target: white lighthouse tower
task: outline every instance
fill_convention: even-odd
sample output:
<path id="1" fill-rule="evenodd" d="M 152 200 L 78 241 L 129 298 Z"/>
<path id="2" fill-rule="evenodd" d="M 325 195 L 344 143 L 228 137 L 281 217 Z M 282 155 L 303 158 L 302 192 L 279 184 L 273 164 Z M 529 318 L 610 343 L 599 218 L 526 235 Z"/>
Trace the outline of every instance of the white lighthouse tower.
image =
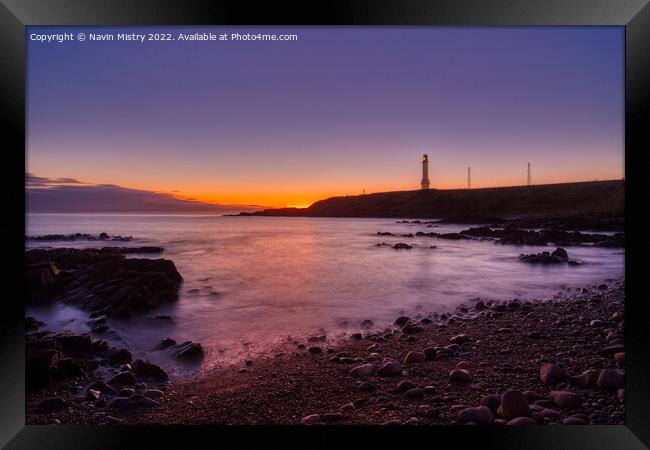
<path id="1" fill-rule="evenodd" d="M 430 182 L 428 172 L 428 155 L 424 153 L 422 161 L 422 174 L 421 187 L 424 191 L 425 190 L 429 189 L 430 185 Z"/>

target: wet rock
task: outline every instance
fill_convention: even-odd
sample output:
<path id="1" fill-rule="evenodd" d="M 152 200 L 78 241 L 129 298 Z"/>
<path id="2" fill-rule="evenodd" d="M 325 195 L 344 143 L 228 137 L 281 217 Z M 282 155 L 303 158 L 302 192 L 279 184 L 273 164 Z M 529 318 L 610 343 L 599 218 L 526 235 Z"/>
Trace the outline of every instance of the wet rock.
<path id="1" fill-rule="evenodd" d="M 600 373 L 597 380 L 597 387 L 601 389 L 612 390 L 617 390 L 624 387 L 624 378 L 616 370 L 610 369 L 603 369 Z"/>
<path id="2" fill-rule="evenodd" d="M 399 250 L 408 250 L 412 249 L 412 246 L 405 243 L 396 243 L 392 248 Z"/>
<path id="3" fill-rule="evenodd" d="M 412 320 L 408 317 L 406 316 L 402 316 L 400 317 L 399 317 L 395 320 L 394 325 L 400 328 L 403 328 L 406 324 L 410 322 Z"/>
<path id="4" fill-rule="evenodd" d="M 550 363 L 546 363 L 541 366 L 539 374 L 541 382 L 546 385 L 554 385 L 560 382 L 565 379 L 566 375 L 563 368 L 555 364 Z"/>
<path id="5" fill-rule="evenodd" d="M 551 391 L 549 395 L 551 399 L 555 404 L 561 408 L 566 409 L 573 409 L 581 407 L 582 403 L 582 399 L 580 395 L 569 391 Z"/>
<path id="6" fill-rule="evenodd" d="M 624 404 L 625 402 L 625 388 L 618 389 L 617 396 L 620 402 Z"/>
<path id="7" fill-rule="evenodd" d="M 405 334 L 410 334 L 408 335 L 419 333 L 425 330 L 420 326 L 415 324 L 409 323 L 410 324 L 406 324 L 402 330 Z M 410 335 L 409 340 L 413 341 L 415 338 L 411 336 Z"/>
<path id="8" fill-rule="evenodd" d="M 149 362 L 146 362 L 141 359 L 136 359 L 133 363 L 133 369 L 136 374 L 140 377 L 146 378 L 150 378 L 155 380 L 161 382 L 167 381 L 169 378 L 168 374 L 161 368 L 159 366 Z"/>
<path id="9" fill-rule="evenodd" d="M 110 365 L 119 364 L 127 364 L 132 361 L 132 357 L 131 353 L 126 349 L 115 349 L 110 351 L 108 355 L 108 361 Z"/>
<path id="10" fill-rule="evenodd" d="M 107 247 L 102 249 L 81 249 L 65 248 L 28 250 L 26 254 L 28 266 L 53 262 L 62 269 L 56 278 L 57 294 L 67 302 L 92 311 L 102 310 L 104 314 L 121 317 L 130 317 L 134 314 L 145 312 L 164 303 L 177 299 L 182 278 L 171 260 L 159 259 L 126 258 L 124 253 L 129 253 L 131 249 L 119 249 Z M 40 286 L 40 282 L 33 280 L 28 282 L 30 286 Z M 62 279 L 64 272 L 66 277 Z"/>
<path id="11" fill-rule="evenodd" d="M 557 247 L 554 252 L 550 253 L 547 250 L 537 254 L 522 254 L 519 256 L 519 260 L 524 262 L 533 263 L 551 264 L 558 263 L 568 263 L 568 253 L 562 248 Z"/>
<path id="12" fill-rule="evenodd" d="M 167 351 L 171 354 L 174 359 L 181 362 L 192 364 L 198 364 L 202 362 L 205 355 L 204 350 L 201 344 L 190 341 L 184 341 L 186 342 L 169 347 Z"/>
<path id="13" fill-rule="evenodd" d="M 92 340 L 91 336 L 87 334 L 82 334 L 62 333 L 55 336 L 57 346 L 66 354 L 70 353 L 72 354 L 87 353 L 92 352 Z"/>
<path id="14" fill-rule="evenodd" d="M 371 375 L 374 371 L 374 366 L 371 364 L 362 364 L 364 365 L 357 366 L 351 369 L 350 371 L 350 375 L 357 378 L 365 378 Z"/>
<path id="15" fill-rule="evenodd" d="M 363 337 L 361 333 L 355 333 L 351 335 L 350 335 L 349 339 L 353 341 L 358 341 L 363 339 Z"/>
<path id="16" fill-rule="evenodd" d="M 94 402 L 100 399 L 101 393 L 99 390 L 91 389 L 87 389 L 85 399 Z"/>
<path id="17" fill-rule="evenodd" d="M 377 371 L 377 374 L 382 377 L 387 376 L 392 376 L 397 375 L 401 373 L 401 366 L 398 362 L 394 361 L 388 361 L 381 366 Z"/>
<path id="18" fill-rule="evenodd" d="M 507 419 L 512 419 L 523 416 L 530 416 L 530 411 L 525 396 L 521 391 L 515 390 L 508 390 L 502 394 L 501 403 L 497 411 L 497 414 Z"/>
<path id="19" fill-rule="evenodd" d="M 323 351 L 321 347 L 315 346 L 313 346 L 308 348 L 308 352 L 312 354 L 321 354 Z"/>
<path id="20" fill-rule="evenodd" d="M 174 320 L 171 316 L 167 315 L 160 314 L 153 316 L 152 319 L 157 321 L 169 323 L 173 323 L 175 321 Z"/>
<path id="21" fill-rule="evenodd" d="M 363 321 L 362 321 L 360 325 L 362 329 L 368 329 L 372 328 L 374 324 L 372 320 L 367 319 Z"/>
<path id="22" fill-rule="evenodd" d="M 103 394 L 112 396 L 117 395 L 118 392 L 114 388 L 110 386 L 103 380 L 99 380 L 89 384 L 86 388 L 86 390 L 95 390 Z"/>
<path id="23" fill-rule="evenodd" d="M 121 372 L 111 378 L 108 382 L 109 385 L 133 385 L 136 381 L 135 375 L 131 372 L 125 371 L 126 372 Z"/>
<path id="24" fill-rule="evenodd" d="M 163 350 L 167 349 L 176 345 L 177 343 L 174 339 L 168 338 L 166 338 L 159 342 L 154 349 L 155 351 Z"/>
<path id="25" fill-rule="evenodd" d="M 450 372 L 449 377 L 450 381 L 456 383 L 462 383 L 462 384 L 471 382 L 473 378 L 470 372 L 464 369 L 455 369 Z"/>
<path id="26" fill-rule="evenodd" d="M 493 413 L 488 407 L 484 406 L 480 406 L 476 407 L 472 407 L 463 409 L 458 412 L 458 419 L 460 423 L 465 424 L 470 422 L 474 423 L 478 425 L 488 425 L 493 423 L 494 419 Z"/>
<path id="27" fill-rule="evenodd" d="M 412 351 L 406 355 L 404 362 L 404 364 L 408 364 L 419 363 L 423 362 L 427 359 L 425 353 L 422 352 Z"/>
<path id="28" fill-rule="evenodd" d="M 60 267 L 48 258 L 44 258 L 44 260 L 33 261 L 27 260 L 26 277 L 28 292 L 27 301 L 41 301 L 48 300 L 48 296 L 54 291 L 60 272 Z"/>
<path id="29" fill-rule="evenodd" d="M 57 377 L 61 378 L 84 377 L 87 375 L 82 365 L 84 363 L 80 360 L 71 358 L 63 358 L 56 364 L 55 371 Z"/>

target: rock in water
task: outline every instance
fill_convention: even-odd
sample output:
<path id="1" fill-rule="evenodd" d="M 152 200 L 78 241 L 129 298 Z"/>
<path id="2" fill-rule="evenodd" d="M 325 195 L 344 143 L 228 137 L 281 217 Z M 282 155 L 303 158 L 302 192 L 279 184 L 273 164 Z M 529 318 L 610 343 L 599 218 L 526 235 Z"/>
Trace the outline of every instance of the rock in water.
<path id="1" fill-rule="evenodd" d="M 163 259 L 126 258 L 124 254 L 126 249 L 116 249 L 109 247 L 100 249 L 82 249 L 62 248 L 46 250 L 38 249 L 26 251 L 26 257 L 28 268 L 28 284 L 31 291 L 36 291 L 36 296 L 51 298 L 51 289 L 56 281 L 57 296 L 84 309 L 94 311 L 103 309 L 105 314 L 121 317 L 130 317 L 134 314 L 145 312 L 164 303 L 177 299 L 179 287 L 183 280 L 172 261 Z M 44 278 L 44 270 L 53 274 Z M 52 267 L 61 268 L 55 275 Z"/>
<path id="2" fill-rule="evenodd" d="M 557 248 L 554 252 L 550 253 L 547 250 L 537 254 L 522 254 L 518 257 L 521 261 L 531 263 L 541 263 L 545 264 L 562 263 L 568 263 L 568 256 L 567 251 L 562 248 Z"/>
<path id="3" fill-rule="evenodd" d="M 145 378 L 150 378 L 159 381 L 163 382 L 168 380 L 168 375 L 163 369 L 156 365 L 149 362 L 146 362 L 141 359 L 136 359 L 133 363 L 133 369 L 138 376 Z"/>
<path id="4" fill-rule="evenodd" d="M 202 362 L 205 355 L 202 345 L 199 343 L 195 343 L 191 341 L 186 341 L 168 348 L 168 352 L 172 355 L 175 360 L 186 363 L 193 364 L 198 364 Z"/>
<path id="5" fill-rule="evenodd" d="M 127 364 L 131 362 L 132 356 L 130 352 L 126 349 L 115 349 L 109 353 L 108 358 L 109 364 L 113 365 L 116 364 Z"/>
<path id="6" fill-rule="evenodd" d="M 409 317 L 405 316 L 400 316 L 395 320 L 394 325 L 400 328 L 403 328 L 406 324 L 410 322 L 411 320 Z"/>

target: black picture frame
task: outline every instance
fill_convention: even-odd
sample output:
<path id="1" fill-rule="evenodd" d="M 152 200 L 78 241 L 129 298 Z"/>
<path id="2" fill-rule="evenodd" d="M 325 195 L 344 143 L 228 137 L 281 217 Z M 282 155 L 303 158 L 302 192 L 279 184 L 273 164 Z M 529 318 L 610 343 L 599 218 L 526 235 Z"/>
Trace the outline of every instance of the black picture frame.
<path id="1" fill-rule="evenodd" d="M 647 0 L 517 0 L 485 0 L 391 1 L 381 0 L 313 1 L 290 5 L 273 2 L 251 5 L 244 1 L 102 0 L 3 0 L 0 6 L 0 46 L 2 119 L 6 127 L 2 137 L 6 165 L 4 173 L 6 216 L 2 223 L 6 261 L 10 262 L 5 284 L 15 283 L 15 295 L 3 295 L 0 334 L 1 369 L 0 374 L 0 444 L 11 449 L 34 448 L 131 448 L 142 438 L 149 448 L 229 446 L 224 439 L 236 439 L 239 447 L 251 440 L 282 439 L 284 443 L 308 447 L 325 444 L 332 446 L 348 442 L 354 433 L 368 445 L 413 445 L 416 439 L 437 446 L 446 441 L 455 447 L 471 444 L 481 448 L 555 448 L 628 449 L 650 447 L 650 342 L 644 307 L 644 283 L 641 266 L 645 252 L 633 240 L 642 240 L 641 224 L 631 219 L 643 211 L 642 166 L 638 160 L 649 147 L 650 69 L 650 6 Z M 256 427 L 255 432 L 243 427 L 157 427 L 25 426 L 24 337 L 24 309 L 22 284 L 24 251 L 25 127 L 25 27 L 31 25 L 415 25 L 440 26 L 625 26 L 626 76 L 625 96 L 626 244 L 626 426 L 480 427 Z M 206 445 L 191 444 L 199 439 Z"/>

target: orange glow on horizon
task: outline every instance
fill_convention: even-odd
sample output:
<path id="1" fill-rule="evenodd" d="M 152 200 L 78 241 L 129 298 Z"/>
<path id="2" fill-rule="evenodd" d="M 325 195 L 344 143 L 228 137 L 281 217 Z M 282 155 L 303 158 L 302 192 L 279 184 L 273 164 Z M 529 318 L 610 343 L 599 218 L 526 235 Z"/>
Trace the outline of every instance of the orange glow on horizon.
<path id="1" fill-rule="evenodd" d="M 356 196 L 363 195 L 363 189 L 351 189 L 322 190 L 307 192 L 291 191 L 266 192 L 262 193 L 248 192 L 215 194 L 214 191 L 209 192 L 202 191 L 171 194 L 175 197 L 184 200 L 194 200 L 212 204 L 227 205 L 241 205 L 260 206 L 270 208 L 306 208 L 318 201 L 333 197 Z M 604 178 L 566 179 L 559 178 L 546 180 L 533 180 L 533 185 L 579 182 L 602 181 L 617 179 L 622 179 L 615 177 L 602 177 Z M 416 190 L 421 188 L 416 185 L 401 185 L 377 186 L 371 189 L 365 189 L 366 195 L 375 193 Z M 472 190 L 484 188 L 491 188 L 526 185 L 525 181 L 515 180 L 505 180 L 501 183 L 496 182 L 488 183 L 482 183 L 472 180 Z M 466 185 L 460 185 L 456 183 L 441 183 L 439 184 L 432 184 L 431 189 L 449 190 L 454 189 L 466 189 Z M 169 192 L 160 188 L 159 192 Z M 138 189 L 151 190 L 143 187 Z"/>

